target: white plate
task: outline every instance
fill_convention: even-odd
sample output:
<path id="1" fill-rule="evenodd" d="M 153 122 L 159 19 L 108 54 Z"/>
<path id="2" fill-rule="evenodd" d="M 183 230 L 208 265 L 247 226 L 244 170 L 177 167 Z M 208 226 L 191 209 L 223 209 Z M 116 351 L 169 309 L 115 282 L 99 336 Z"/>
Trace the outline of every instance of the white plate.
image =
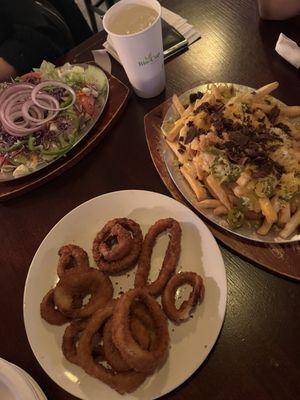
<path id="1" fill-rule="evenodd" d="M 26 331 L 32 350 L 43 369 L 58 385 L 75 396 L 85 400 L 104 400 L 137 399 L 149 400 L 157 398 L 171 391 L 185 381 L 203 362 L 212 348 L 220 332 L 225 313 L 227 289 L 225 268 L 221 254 L 217 244 L 207 227 L 192 211 L 180 203 L 168 197 L 152 192 L 131 190 L 109 193 L 95 198 L 77 207 L 58 222 L 45 238 L 36 253 L 31 264 L 26 281 L 24 296 L 24 318 Z M 39 308 L 43 295 L 57 282 L 56 267 L 58 260 L 57 251 L 64 244 L 75 243 L 82 247 L 89 253 L 91 265 L 95 266 L 91 254 L 91 248 L 94 237 L 106 221 L 118 217 L 130 217 L 140 224 L 144 234 L 153 223 L 160 218 L 173 217 L 179 221 L 183 231 L 181 255 L 178 270 L 196 271 L 203 276 L 206 290 L 204 302 L 197 308 L 193 318 L 179 326 L 169 323 L 171 342 L 170 354 L 167 362 L 156 374 L 151 377 L 134 393 L 122 396 L 101 382 L 87 375 L 83 370 L 64 359 L 61 350 L 61 342 L 65 327 L 51 326 L 41 319 Z M 121 277 L 112 278 L 115 290 L 115 295 L 132 287 L 135 270 Z M 164 238 L 159 240 L 154 252 L 152 278 L 156 274 L 164 256 L 167 240 Z"/>
<path id="2" fill-rule="evenodd" d="M 40 400 L 36 397 L 34 388 L 30 385 L 24 375 L 20 373 L 16 367 L 12 364 L 3 359 L 0 358 L 0 399 L 3 400 Z"/>
<path id="3" fill-rule="evenodd" d="M 13 364 L 14 366 L 21 375 L 24 376 L 25 380 L 27 381 L 29 385 L 32 389 L 36 396 L 36 399 L 39 400 L 47 400 L 46 396 L 45 395 L 40 387 L 36 381 L 24 370 L 17 366 Z"/>

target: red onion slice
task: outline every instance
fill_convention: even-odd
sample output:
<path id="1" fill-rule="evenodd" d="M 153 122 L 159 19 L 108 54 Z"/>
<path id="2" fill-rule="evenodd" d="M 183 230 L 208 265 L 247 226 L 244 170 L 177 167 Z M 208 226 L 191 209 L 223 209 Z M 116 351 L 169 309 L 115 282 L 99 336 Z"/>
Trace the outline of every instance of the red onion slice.
<path id="1" fill-rule="evenodd" d="M 21 111 L 17 111 L 10 114 L 9 118 L 7 118 L 9 122 L 16 124 L 19 127 L 27 127 L 29 125 L 29 121 L 24 120 L 23 115 Z M 22 118 L 22 121 L 17 121 L 19 122 L 15 121 L 19 119 Z"/>
<path id="2" fill-rule="evenodd" d="M 36 86 L 28 83 L 17 83 L 9 86 L 0 93 L 0 122 L 6 132 L 14 136 L 21 137 L 28 136 L 28 134 L 38 131 L 46 123 L 56 117 L 59 112 L 72 106 L 76 99 L 76 95 L 73 89 L 64 83 L 55 81 L 45 81 Z M 40 91 L 47 86 L 61 87 L 68 91 L 72 96 L 72 101 L 67 107 L 60 107 L 58 100 L 49 94 Z M 46 117 L 44 116 L 47 110 Z"/>
<path id="3" fill-rule="evenodd" d="M 58 111 L 51 111 L 51 108 L 49 108 L 49 104 L 50 106 L 52 101 L 52 106 L 59 107 L 59 102 L 53 97 L 41 93 L 37 95 L 39 102 L 39 103 L 44 105 L 45 106 L 45 110 L 50 110 L 48 111 L 48 115 L 45 119 L 44 117 L 35 118 L 30 115 L 29 110 L 32 109 L 34 110 L 35 104 L 31 99 L 26 101 L 22 106 L 22 110 L 23 118 L 30 121 L 40 125 L 45 123 L 55 118 L 58 113 Z"/>
<path id="4" fill-rule="evenodd" d="M 44 81 L 33 88 L 31 95 L 32 101 L 38 106 L 45 109 L 52 111 L 61 111 L 67 109 L 73 105 L 76 99 L 76 95 L 73 89 L 65 83 L 56 81 Z M 61 87 L 70 92 L 72 96 L 72 101 L 69 105 L 65 107 L 61 107 L 51 108 L 43 106 L 41 102 L 39 102 L 37 96 L 39 92 L 40 91 L 44 88 L 49 86 L 60 87 Z"/>
<path id="5" fill-rule="evenodd" d="M 27 83 L 16 83 L 9 86 L 5 89 L 4 89 L 0 95 L 0 104 L 2 104 L 2 103 L 6 98 L 15 93 L 20 93 L 25 89 L 31 89 L 31 91 L 34 87 L 34 85 Z"/>

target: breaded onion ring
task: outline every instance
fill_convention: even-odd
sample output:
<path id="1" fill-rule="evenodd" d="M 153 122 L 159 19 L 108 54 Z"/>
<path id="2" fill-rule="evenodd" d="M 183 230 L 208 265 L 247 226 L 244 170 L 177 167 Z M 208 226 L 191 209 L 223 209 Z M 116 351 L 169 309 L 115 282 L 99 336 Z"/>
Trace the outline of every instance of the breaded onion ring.
<path id="1" fill-rule="evenodd" d="M 90 316 L 98 309 L 106 305 L 108 301 L 112 299 L 113 293 L 113 287 L 109 277 L 108 277 L 100 271 L 91 268 L 86 271 L 65 274 L 58 283 L 54 291 L 54 300 L 60 312 L 69 317 L 74 318 L 85 318 Z M 88 295 L 91 295 L 88 303 L 82 306 L 84 297 Z M 79 305 L 73 302 L 79 299 L 81 300 Z"/>
<path id="2" fill-rule="evenodd" d="M 116 223 L 117 224 L 113 225 L 109 232 L 109 238 L 104 241 L 100 242 L 99 247 L 99 252 L 103 255 L 104 260 L 109 261 L 114 261 L 119 260 L 125 257 L 129 253 L 132 248 L 133 244 L 133 239 L 131 235 L 131 232 L 126 229 L 120 224 Z"/>
<path id="3" fill-rule="evenodd" d="M 79 339 L 80 334 L 82 333 L 86 326 L 87 322 L 85 321 L 73 321 L 66 329 L 63 336 L 62 347 L 62 351 L 66 359 L 70 362 L 75 364 L 80 365 L 79 359 L 77 355 L 76 343 Z"/>
<path id="4" fill-rule="evenodd" d="M 133 338 L 141 347 L 142 349 L 147 350 L 149 349 L 150 343 L 150 337 L 146 327 L 145 326 L 140 320 L 134 317 L 131 317 L 130 326 Z"/>
<path id="5" fill-rule="evenodd" d="M 142 302 L 136 301 L 132 303 L 130 310 L 131 314 L 142 322 L 144 326 L 149 330 L 147 331 L 154 331 L 155 327 L 153 319 L 147 308 Z"/>
<path id="6" fill-rule="evenodd" d="M 113 314 L 115 305 L 111 302 L 103 308 L 96 311 L 90 319 L 78 342 L 77 351 L 80 361 L 81 367 L 90 375 L 100 380 L 121 394 L 133 392 L 135 390 L 142 384 L 146 377 L 146 374 L 137 372 L 132 370 L 125 372 L 117 372 L 111 369 L 106 368 L 102 365 L 94 361 L 92 354 L 92 343 L 93 337 Z"/>
<path id="7" fill-rule="evenodd" d="M 56 307 L 54 301 L 54 289 L 51 289 L 44 297 L 40 305 L 40 311 L 41 317 L 49 323 L 53 325 L 62 325 L 70 320 L 57 309 L 54 307 Z"/>
<path id="8" fill-rule="evenodd" d="M 61 247 L 58 252 L 59 256 L 59 261 L 57 269 L 57 273 L 60 278 L 67 272 L 80 271 L 89 269 L 89 262 L 87 253 L 80 247 L 72 244 L 68 244 Z"/>
<path id="9" fill-rule="evenodd" d="M 193 272 L 182 272 L 173 276 L 169 281 L 162 295 L 162 303 L 163 309 L 168 318 L 177 323 L 181 322 L 187 319 L 195 306 L 196 306 L 198 302 L 201 302 L 204 296 L 204 287 L 202 278 L 197 274 Z M 188 300 L 182 302 L 182 303 L 178 310 L 175 305 L 175 296 L 177 288 L 185 284 L 188 284 L 192 286 L 192 291 L 189 296 Z"/>
<path id="10" fill-rule="evenodd" d="M 62 351 L 66 359 L 70 362 L 76 364 L 80 366 L 80 362 L 79 358 L 77 354 L 77 343 L 79 339 L 81 334 L 85 329 L 87 324 L 87 320 L 80 320 L 72 321 L 70 325 L 66 329 L 63 336 L 62 347 Z M 103 347 L 96 341 L 95 345 L 93 345 L 92 350 L 93 358 L 99 361 L 103 361 L 104 359 Z"/>
<path id="11" fill-rule="evenodd" d="M 124 293 L 117 303 L 113 317 L 112 332 L 112 336 L 114 343 L 120 352 L 122 356 L 133 369 L 143 372 L 150 373 L 163 364 L 168 354 L 169 342 L 168 323 L 165 315 L 160 306 L 153 297 L 149 295 L 146 289 L 136 288 Z M 137 298 L 145 304 L 153 318 L 157 340 L 150 351 L 144 350 L 137 343 L 132 336 L 130 328 L 130 309 L 131 305 Z"/>
<path id="12" fill-rule="evenodd" d="M 139 256 L 141 249 L 143 238 L 141 230 L 139 225 L 131 219 L 123 218 L 117 218 L 106 223 L 105 225 L 96 236 L 93 243 L 93 257 L 99 269 L 104 272 L 110 275 L 118 274 L 134 266 Z M 129 233 L 130 238 L 125 232 Z"/>
<path id="13" fill-rule="evenodd" d="M 119 351 L 114 344 L 112 338 L 112 318 L 104 325 L 103 336 L 103 350 L 105 358 L 110 365 L 115 371 L 120 372 L 129 371 L 131 368 L 126 361 L 122 357 Z M 140 345 L 143 350 L 148 350 L 150 343 L 150 337 L 148 332 L 146 328 L 141 321 L 134 317 L 130 320 L 130 327 L 134 340 Z"/>
<path id="14" fill-rule="evenodd" d="M 176 269 L 179 260 L 181 249 L 181 228 L 178 222 L 171 218 L 159 220 L 149 228 L 149 230 L 145 237 L 135 277 L 135 287 L 146 287 L 151 295 L 155 297 L 159 296 L 162 292 L 168 281 Z M 163 262 L 162 266 L 157 279 L 149 284 L 147 282 L 148 277 L 151 266 L 151 258 L 154 246 L 158 235 L 167 230 L 169 231 L 170 238 L 167 250 Z"/>

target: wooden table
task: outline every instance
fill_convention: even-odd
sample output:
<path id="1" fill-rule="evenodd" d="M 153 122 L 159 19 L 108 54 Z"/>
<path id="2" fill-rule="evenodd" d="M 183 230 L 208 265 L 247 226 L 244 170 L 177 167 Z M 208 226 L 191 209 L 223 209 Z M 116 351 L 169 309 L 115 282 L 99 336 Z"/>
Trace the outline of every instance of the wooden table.
<path id="1" fill-rule="evenodd" d="M 1 266 L 0 271 L 0 301 L 2 312 L 0 328 L 0 356 L 20 366 L 29 372 L 43 388 L 49 400 L 69 400 L 75 398 L 62 390 L 43 372 L 30 349 L 25 332 L 22 315 L 22 299 L 26 274 L 33 256 L 42 240 L 55 223 L 73 208 L 92 197 L 108 192 L 123 189 L 145 189 L 168 194 L 152 163 L 144 137 L 143 120 L 145 113 L 175 92 L 181 92 L 203 81 L 215 81 L 234 82 L 256 87 L 277 79 L 281 85 L 277 96 L 291 105 L 300 102 L 299 72 L 279 57 L 273 49 L 280 31 L 300 42 L 300 18 L 284 22 L 260 22 L 255 0 L 188 0 L 167 0 L 162 3 L 185 17 L 201 31 L 202 39 L 193 45 L 189 51 L 173 59 L 166 65 L 167 79 L 166 93 L 153 100 L 141 100 L 133 95 L 123 115 L 113 130 L 95 150 L 77 165 L 53 181 L 19 198 L 0 205 L 1 230 L 0 235 Z M 228 278 L 228 300 L 226 318 L 219 340 L 207 360 L 189 380 L 164 398 L 187 400 L 205 399 L 236 400 L 300 399 L 300 284 L 273 275 L 252 265 L 222 247 Z M 65 60 L 85 61 L 91 59 L 90 50 L 99 47 L 104 39 L 104 34 L 98 34 L 67 55 Z M 113 73 L 126 82 L 126 78 L 120 66 L 113 62 Z"/>

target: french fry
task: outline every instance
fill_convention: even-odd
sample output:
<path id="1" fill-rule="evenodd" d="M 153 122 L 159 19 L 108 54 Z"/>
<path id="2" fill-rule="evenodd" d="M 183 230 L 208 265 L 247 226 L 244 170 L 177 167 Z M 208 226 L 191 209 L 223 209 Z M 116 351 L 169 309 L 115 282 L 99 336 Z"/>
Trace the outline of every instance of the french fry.
<path id="1" fill-rule="evenodd" d="M 198 137 L 195 137 L 192 141 L 190 145 L 190 147 L 192 150 L 196 150 L 197 151 L 199 147 L 199 141 Z"/>
<path id="2" fill-rule="evenodd" d="M 222 204 L 219 200 L 215 199 L 207 199 L 200 201 L 198 204 L 200 208 L 206 209 L 215 208 L 221 206 Z"/>
<path id="3" fill-rule="evenodd" d="M 254 103 L 253 106 L 253 108 L 257 108 L 261 109 L 264 113 L 268 114 L 274 106 L 275 105 L 263 103 Z"/>
<path id="4" fill-rule="evenodd" d="M 291 213 L 293 213 L 297 211 L 297 210 L 300 206 L 300 196 L 299 194 L 297 195 L 292 199 L 290 203 L 291 209 Z"/>
<path id="5" fill-rule="evenodd" d="M 211 100 L 211 94 L 208 92 L 206 92 L 201 99 L 197 99 L 194 106 L 194 109 L 196 109 L 201 105 L 206 102 L 208 102 L 208 100 Z"/>
<path id="6" fill-rule="evenodd" d="M 239 94 L 233 97 L 226 103 L 226 107 L 230 107 L 234 105 L 236 103 L 242 101 L 244 94 Z"/>
<path id="7" fill-rule="evenodd" d="M 231 204 L 236 205 L 238 204 L 240 200 L 238 200 L 240 199 L 233 194 L 234 193 L 229 193 L 227 192 L 228 197 L 231 203 Z"/>
<path id="8" fill-rule="evenodd" d="M 183 118 L 189 116 L 192 112 L 194 108 L 193 104 L 190 104 L 185 110 L 182 115 Z"/>
<path id="9" fill-rule="evenodd" d="M 237 180 L 236 182 L 238 186 L 239 186 L 243 187 L 247 185 L 247 184 L 251 179 L 251 174 L 247 172 L 242 172 L 240 176 Z"/>
<path id="10" fill-rule="evenodd" d="M 177 95 L 175 93 L 172 97 L 172 101 L 175 108 L 180 115 L 181 117 L 184 113 L 185 111 L 185 109 L 181 103 Z"/>
<path id="11" fill-rule="evenodd" d="M 236 96 L 226 104 L 233 104 L 239 101 L 248 103 L 247 102 L 251 103 L 256 102 L 264 97 L 268 95 L 273 91 L 278 88 L 279 84 L 278 82 L 273 82 L 271 83 L 266 85 L 258 89 L 254 92 L 250 93 L 240 94 Z M 272 105 L 271 108 L 273 107 Z"/>
<path id="12" fill-rule="evenodd" d="M 194 157 L 193 162 L 194 165 L 196 170 L 197 176 L 200 181 L 203 181 L 207 174 L 203 169 L 201 165 L 198 161 L 197 157 Z"/>
<path id="13" fill-rule="evenodd" d="M 247 192 L 246 188 L 240 185 L 236 185 L 233 189 L 233 192 L 235 196 L 239 198 L 244 196 Z"/>
<path id="14" fill-rule="evenodd" d="M 231 207 L 231 204 L 226 192 L 221 186 L 219 182 L 212 176 L 214 175 L 208 175 L 208 178 L 207 176 L 206 181 L 209 187 L 211 188 L 212 192 L 216 194 L 216 196 L 224 206 L 228 209 L 232 208 Z"/>
<path id="15" fill-rule="evenodd" d="M 179 133 L 180 140 L 184 141 L 186 137 L 188 130 L 188 128 L 185 123 L 184 125 L 181 129 Z"/>
<path id="16" fill-rule="evenodd" d="M 179 162 L 182 163 L 184 163 L 186 158 L 186 155 L 184 154 L 180 154 L 178 150 L 178 144 L 175 142 L 171 142 L 167 140 L 166 141 L 167 143 L 171 149 L 177 157 Z"/>
<path id="17" fill-rule="evenodd" d="M 194 119 L 193 117 L 193 122 L 195 126 L 199 129 L 205 129 L 207 127 L 206 120 L 206 114 L 205 112 L 201 112 L 201 113 L 195 115 Z"/>
<path id="18" fill-rule="evenodd" d="M 286 223 L 285 227 L 280 231 L 279 236 L 284 239 L 287 239 L 297 228 L 300 224 L 300 209 L 298 209 L 298 211 L 291 217 L 290 221 Z"/>
<path id="19" fill-rule="evenodd" d="M 273 222 L 268 221 L 266 217 L 263 223 L 257 231 L 258 234 L 263 236 L 267 234 L 270 230 L 272 226 L 275 221 Z M 277 196 L 274 196 L 271 201 L 271 204 L 273 208 L 275 213 L 279 213 L 278 212 L 280 208 L 280 204 Z"/>
<path id="20" fill-rule="evenodd" d="M 219 87 L 217 85 L 213 84 L 211 88 L 211 91 L 212 93 L 215 97 L 215 99 L 220 99 L 222 98 L 221 91 Z"/>
<path id="21" fill-rule="evenodd" d="M 280 109 L 282 114 L 285 116 L 292 118 L 300 116 L 300 106 L 281 106 Z"/>
<path id="22" fill-rule="evenodd" d="M 177 137 L 178 136 L 180 131 L 184 125 L 183 121 L 181 124 L 174 125 L 174 127 L 169 132 L 165 132 L 165 135 L 168 140 L 169 141 L 174 142 Z"/>
<path id="23" fill-rule="evenodd" d="M 273 224 L 269 223 L 266 218 L 265 218 L 262 224 L 257 230 L 256 233 L 262 236 L 263 236 L 267 235 L 271 228 Z"/>
<path id="24" fill-rule="evenodd" d="M 293 127 L 291 130 L 291 134 L 296 140 L 300 140 L 300 128 Z"/>
<path id="25" fill-rule="evenodd" d="M 286 204 L 282 205 L 279 211 L 278 218 L 278 224 L 279 226 L 283 226 L 290 220 L 291 216 L 291 210 L 290 203 L 284 203 Z"/>
<path id="26" fill-rule="evenodd" d="M 208 196 L 206 190 L 201 184 L 201 183 L 191 176 L 188 172 L 184 166 L 180 168 L 180 170 L 182 174 L 187 181 L 194 192 L 198 201 L 200 201 L 206 199 Z"/>
<path id="27" fill-rule="evenodd" d="M 279 84 L 276 80 L 275 82 L 270 83 L 262 87 L 261 87 L 255 91 L 255 97 L 260 96 L 258 97 L 263 97 L 268 95 L 272 92 L 278 88 Z"/>
<path id="28" fill-rule="evenodd" d="M 274 223 L 277 221 L 277 214 L 272 205 L 271 201 L 266 197 L 261 197 L 263 198 L 259 198 L 259 202 L 261 209 L 262 213 L 265 217 L 268 223 L 272 225 Z"/>
<path id="29" fill-rule="evenodd" d="M 220 216 L 227 215 L 228 213 L 228 209 L 223 205 L 221 205 L 217 207 L 213 210 L 213 214 L 216 216 Z"/>

